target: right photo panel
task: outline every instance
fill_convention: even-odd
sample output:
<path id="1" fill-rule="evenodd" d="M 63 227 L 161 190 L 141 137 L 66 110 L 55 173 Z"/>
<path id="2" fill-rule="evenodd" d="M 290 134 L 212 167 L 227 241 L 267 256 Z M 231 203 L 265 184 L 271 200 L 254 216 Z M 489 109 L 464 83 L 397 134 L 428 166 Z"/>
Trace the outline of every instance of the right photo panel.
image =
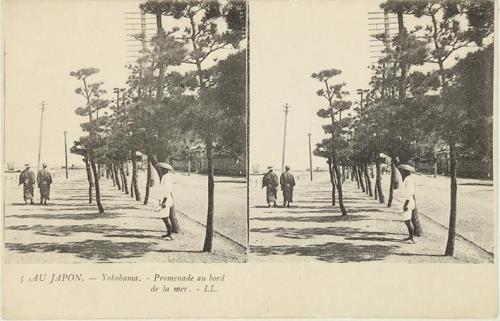
<path id="1" fill-rule="evenodd" d="M 318 262 L 337 263 L 360 262 L 422 263 L 494 263 L 495 232 L 494 161 L 493 103 L 494 73 L 494 1 L 342 1 L 299 1 L 251 1 L 250 5 L 249 174 L 249 262 Z"/>

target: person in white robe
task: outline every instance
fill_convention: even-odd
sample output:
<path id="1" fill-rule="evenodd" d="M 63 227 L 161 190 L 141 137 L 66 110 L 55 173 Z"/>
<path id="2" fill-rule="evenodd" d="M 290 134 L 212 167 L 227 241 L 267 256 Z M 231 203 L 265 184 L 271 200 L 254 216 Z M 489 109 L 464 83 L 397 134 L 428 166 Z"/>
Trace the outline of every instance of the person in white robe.
<path id="1" fill-rule="evenodd" d="M 158 202 L 158 207 L 156 210 L 158 217 L 162 219 L 166 227 L 167 233 L 160 237 L 166 240 L 172 240 L 172 235 L 173 229 L 172 222 L 170 218 L 171 209 L 173 211 L 174 204 L 173 191 L 174 193 L 173 182 L 173 178 L 170 172 L 174 169 L 170 164 L 159 162 L 156 166 L 158 173 L 158 179 L 155 183 L 159 181 L 153 188 L 152 194 L 152 198 Z"/>
<path id="2" fill-rule="evenodd" d="M 414 227 L 411 220 L 413 211 L 415 208 L 415 199 L 414 197 L 416 188 L 415 177 L 412 173 L 415 173 L 415 169 L 411 166 L 406 164 L 398 165 L 398 169 L 395 174 L 397 182 L 399 180 L 399 188 L 397 192 L 397 198 L 402 202 L 403 206 L 402 212 L 400 212 L 401 219 L 404 221 L 407 227 L 409 234 L 408 238 L 404 239 L 404 241 L 408 241 L 415 244 L 414 237 Z"/>

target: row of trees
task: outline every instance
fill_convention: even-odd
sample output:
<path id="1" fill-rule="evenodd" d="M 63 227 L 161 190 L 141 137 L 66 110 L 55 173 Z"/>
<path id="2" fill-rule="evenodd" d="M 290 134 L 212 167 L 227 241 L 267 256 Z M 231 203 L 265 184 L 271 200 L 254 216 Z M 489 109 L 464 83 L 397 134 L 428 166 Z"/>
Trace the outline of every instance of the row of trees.
<path id="1" fill-rule="evenodd" d="M 318 116 L 331 119 L 331 124 L 324 126 L 324 131 L 332 136 L 317 145 L 315 155 L 326 157 L 330 168 L 332 187 L 332 200 L 335 205 L 335 189 L 337 190 L 339 206 L 343 216 L 347 214 L 342 199 L 342 177 L 338 166 L 350 167 L 362 189 L 385 204 L 385 198 L 381 185 L 381 165 L 385 154 L 391 158 L 392 174 L 387 205 L 392 206 L 394 182 L 394 170 L 398 164 L 421 158 L 435 160 L 438 149 L 448 151 L 450 166 L 450 211 L 449 232 L 445 255 L 453 256 L 454 252 L 457 194 L 457 163 L 459 159 L 492 159 L 493 123 L 493 46 L 492 41 L 494 8 L 492 1 L 471 0 L 467 1 L 433 0 L 404 1 L 388 0 L 381 5 L 382 9 L 397 16 L 399 33 L 390 40 L 385 34 L 376 35 L 385 45 L 384 56 L 372 69 L 374 74 L 368 90 L 357 90 L 361 100 L 354 116 L 345 114 L 352 104 L 344 98 L 349 94 L 343 90 L 344 83 L 333 83 L 332 79 L 340 74 L 341 70 L 331 69 L 315 73 L 311 77 L 320 81 L 323 88 L 316 93 L 328 101 L 328 106 L 318 111 Z M 376 174 L 373 192 L 367 169 L 367 164 L 375 164 Z M 417 232 L 422 232 L 416 211 L 413 218 Z M 408 17 L 414 26 L 408 31 L 405 21 Z"/>
<path id="2" fill-rule="evenodd" d="M 102 88 L 102 82 L 89 82 L 100 71 L 95 68 L 86 68 L 70 73 L 82 84 L 74 92 L 84 97 L 84 106 L 76 109 L 75 113 L 88 118 L 81 125 L 85 135 L 75 142 L 71 151 L 82 156 L 86 165 L 89 188 L 89 202 L 92 202 L 93 188 L 99 213 L 104 213 L 105 209 L 100 198 L 99 178 L 105 175 L 113 180 L 114 185 L 144 204 L 148 203 L 152 173 L 157 162 L 188 158 L 195 146 L 207 158 L 208 200 L 206 236 L 202 251 L 212 251 L 214 203 L 213 157 L 245 158 L 246 124 L 246 50 L 239 48 L 246 36 L 246 4 L 242 1 L 230 1 L 223 5 L 217 1 L 166 1 L 152 0 L 141 4 L 140 9 L 146 14 L 155 15 L 157 31 L 151 40 L 146 39 L 144 33 L 135 36 L 144 45 L 136 64 L 127 66 L 129 70 L 127 88 L 115 88 L 116 99 L 103 99 L 106 92 Z M 143 154 L 147 159 L 147 177 L 143 195 L 138 184 L 138 164 Z M 129 185 L 127 174 L 129 161 L 132 168 Z M 174 231 L 180 229 L 174 217 Z M 170 29 L 163 28 L 166 21 Z"/>

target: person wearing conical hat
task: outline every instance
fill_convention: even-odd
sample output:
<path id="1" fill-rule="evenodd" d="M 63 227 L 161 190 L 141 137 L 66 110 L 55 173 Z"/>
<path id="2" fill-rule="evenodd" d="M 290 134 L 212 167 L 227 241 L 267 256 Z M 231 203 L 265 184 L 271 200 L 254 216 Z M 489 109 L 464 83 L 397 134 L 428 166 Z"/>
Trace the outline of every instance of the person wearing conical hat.
<path id="1" fill-rule="evenodd" d="M 263 176 L 262 183 L 262 188 L 266 187 L 266 200 L 269 208 L 271 205 L 272 202 L 275 208 L 277 206 L 276 201 L 277 203 L 277 188 L 279 184 L 278 176 L 274 173 L 272 165 L 268 167 L 268 172 Z"/>
<path id="2" fill-rule="evenodd" d="M 50 200 L 50 186 L 53 182 L 51 173 L 47 170 L 47 164 L 44 163 L 42 166 L 43 168 L 38 172 L 37 177 L 38 186 L 40 191 L 40 204 L 43 205 L 47 205 L 47 200 Z"/>
<path id="3" fill-rule="evenodd" d="M 280 179 L 280 183 L 283 194 L 284 201 L 283 202 L 283 207 L 290 207 L 290 202 L 293 202 L 293 190 L 295 185 L 295 181 L 294 177 L 292 173 L 290 173 L 290 168 L 289 166 L 285 166 L 285 172 L 281 174 Z"/>
<path id="4" fill-rule="evenodd" d="M 415 202 L 414 197 L 416 188 L 416 184 L 414 178 L 415 169 L 411 165 L 403 164 L 398 166 L 403 181 L 402 188 L 399 194 L 403 203 L 403 211 L 401 214 L 402 219 L 405 223 L 407 227 L 409 233 L 409 237 L 403 240 L 413 243 L 415 243 L 414 238 L 414 227 L 411 220 L 412 216 L 412 213 L 415 208 Z"/>
<path id="5" fill-rule="evenodd" d="M 173 188 L 173 182 L 172 175 L 168 172 L 173 171 L 173 167 L 169 164 L 162 162 L 158 162 L 156 165 L 160 180 L 160 182 L 156 189 L 155 197 L 158 201 L 159 206 L 157 210 L 158 215 L 164 223 L 166 228 L 166 234 L 160 237 L 163 239 L 168 240 L 172 240 L 173 225 L 170 217 L 171 213 L 174 209 Z"/>
<path id="6" fill-rule="evenodd" d="M 19 185 L 23 184 L 23 198 L 26 205 L 29 199 L 31 205 L 35 204 L 34 203 L 33 201 L 34 193 L 34 185 L 36 181 L 34 172 L 30 169 L 30 164 L 25 164 L 25 169 L 20 173 L 19 178 Z"/>

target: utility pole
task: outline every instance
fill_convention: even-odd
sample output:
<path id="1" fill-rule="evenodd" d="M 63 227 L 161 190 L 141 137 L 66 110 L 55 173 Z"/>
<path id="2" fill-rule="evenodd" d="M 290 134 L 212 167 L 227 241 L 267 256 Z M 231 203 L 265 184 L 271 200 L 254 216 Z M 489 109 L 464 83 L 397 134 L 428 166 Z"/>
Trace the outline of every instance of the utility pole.
<path id="1" fill-rule="evenodd" d="M 290 107 L 287 102 L 285 105 L 286 106 L 283 106 L 285 114 L 284 131 L 283 142 L 282 161 L 281 172 L 284 172 L 285 162 L 286 143 L 287 122 L 287 117 Z"/>
<path id="2" fill-rule="evenodd" d="M 66 179 L 68 179 L 68 167 L 67 150 L 67 133 L 68 132 L 64 131 L 64 138 L 65 154 L 65 169 Z"/>
<path id="3" fill-rule="evenodd" d="M 38 158 L 37 171 L 40 170 L 41 156 L 42 139 L 43 125 L 43 118 L 45 107 L 45 103 L 46 102 L 42 101 L 41 106 L 41 113 L 40 126 L 39 141 Z"/>
<path id="4" fill-rule="evenodd" d="M 309 158 L 310 176 L 310 180 L 313 181 L 313 177 L 312 162 L 312 158 L 311 141 L 311 133 L 308 133 L 309 143 Z"/>

